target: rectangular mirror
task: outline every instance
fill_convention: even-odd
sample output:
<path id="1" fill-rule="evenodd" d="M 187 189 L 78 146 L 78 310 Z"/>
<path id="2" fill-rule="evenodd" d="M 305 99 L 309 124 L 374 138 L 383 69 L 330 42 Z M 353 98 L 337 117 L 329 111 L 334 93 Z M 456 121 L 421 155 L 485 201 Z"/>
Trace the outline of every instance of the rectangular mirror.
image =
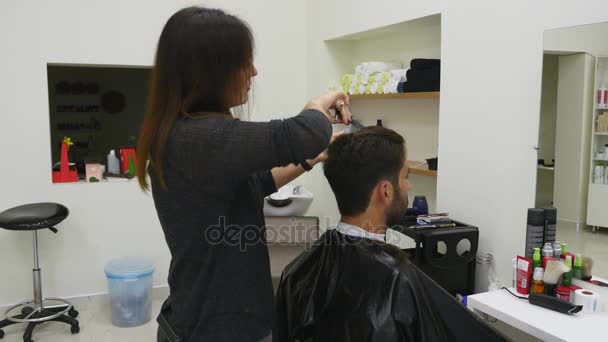
<path id="1" fill-rule="evenodd" d="M 608 38 L 608 22 L 550 30 L 544 32 L 544 47 L 538 161 L 536 207 L 556 206 L 557 210 L 557 240 L 568 243 L 568 251 L 594 258 L 593 275 L 604 277 L 608 275 L 608 200 Z"/>

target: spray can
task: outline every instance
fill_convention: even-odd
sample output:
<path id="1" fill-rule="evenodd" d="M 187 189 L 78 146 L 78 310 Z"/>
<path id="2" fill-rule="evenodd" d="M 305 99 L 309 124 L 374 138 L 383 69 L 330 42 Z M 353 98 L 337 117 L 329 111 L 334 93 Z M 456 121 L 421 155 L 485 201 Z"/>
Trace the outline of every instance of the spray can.
<path id="1" fill-rule="evenodd" d="M 534 248 L 542 248 L 543 244 L 545 226 L 544 228 L 545 218 L 545 212 L 543 209 L 533 208 L 529 208 L 527 216 L 526 241 L 525 252 L 525 257 L 532 258 L 534 252 Z"/>
<path id="2" fill-rule="evenodd" d="M 557 217 L 557 209 L 553 207 L 548 208 L 544 208 L 545 214 L 545 225 L 544 223 L 545 228 L 544 241 L 545 243 L 549 242 L 553 243 L 556 239 L 556 231 L 557 225 L 556 227 Z"/>
<path id="3" fill-rule="evenodd" d="M 562 255 L 562 249 L 561 244 L 559 241 L 555 241 L 552 245 L 553 249 L 553 256 L 554 256 L 556 260 L 560 260 L 560 259 Z"/>
<path id="4" fill-rule="evenodd" d="M 553 253 L 553 249 L 550 242 L 547 243 L 546 242 L 542 250 L 542 265 L 543 269 L 547 269 L 546 268 L 547 261 L 552 260 L 554 260 Z"/>

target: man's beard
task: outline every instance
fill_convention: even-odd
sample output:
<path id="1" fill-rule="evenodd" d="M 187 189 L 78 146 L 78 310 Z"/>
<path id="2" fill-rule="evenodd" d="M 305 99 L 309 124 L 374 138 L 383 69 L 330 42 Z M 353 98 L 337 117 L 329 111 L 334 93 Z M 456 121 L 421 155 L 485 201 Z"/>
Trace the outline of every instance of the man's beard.
<path id="1" fill-rule="evenodd" d="M 405 198 L 402 197 L 400 192 L 396 190 L 396 197 L 392 202 L 390 206 L 386 211 L 386 223 L 387 227 L 392 227 L 401 224 L 404 214 L 407 209 L 408 205 L 408 198 L 406 193 Z M 398 187 L 394 188 L 398 190 Z"/>

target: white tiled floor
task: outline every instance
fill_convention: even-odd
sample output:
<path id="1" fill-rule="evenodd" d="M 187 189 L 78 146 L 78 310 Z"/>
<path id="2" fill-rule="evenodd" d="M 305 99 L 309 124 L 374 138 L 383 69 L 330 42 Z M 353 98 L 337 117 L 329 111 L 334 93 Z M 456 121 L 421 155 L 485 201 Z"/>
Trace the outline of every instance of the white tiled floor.
<path id="1" fill-rule="evenodd" d="M 86 305 L 79 306 L 78 303 L 74 303 L 80 313 L 78 319 L 80 323 L 81 330 L 79 334 L 72 335 L 70 331 L 70 326 L 66 324 L 53 322 L 42 324 L 36 327 L 32 339 L 36 342 L 155 342 L 157 326 L 156 319 L 162 303 L 160 300 L 155 300 L 152 306 L 152 317 L 151 321 L 142 326 L 130 328 L 119 328 L 112 325 L 111 323 L 107 305 Z M 4 329 L 6 336 L 0 342 L 22 342 L 25 325 L 15 325 Z M 95 306 L 100 307 L 100 310 L 91 310 Z"/>
<path id="2" fill-rule="evenodd" d="M 581 227 L 580 231 L 576 233 L 576 228 L 574 224 L 558 222 L 557 235 L 557 240 L 568 243 L 568 251 L 575 253 L 580 253 L 593 259 L 593 263 L 592 274 L 604 278 L 608 278 L 608 229 L 601 229 L 593 233 L 589 227 Z"/>

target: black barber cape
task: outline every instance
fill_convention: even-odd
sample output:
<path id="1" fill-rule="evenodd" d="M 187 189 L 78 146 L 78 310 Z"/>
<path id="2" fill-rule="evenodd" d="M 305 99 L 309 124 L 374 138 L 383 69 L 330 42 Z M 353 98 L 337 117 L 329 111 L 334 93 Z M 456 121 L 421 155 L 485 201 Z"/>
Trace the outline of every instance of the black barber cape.
<path id="1" fill-rule="evenodd" d="M 307 251 L 303 253 L 287 266 L 282 275 L 276 296 L 277 316 L 277 330 L 273 336 L 276 342 L 292 342 L 347 341 L 351 342 L 428 341 L 461 341 L 465 342 L 482 341 L 508 341 L 501 334 L 484 323 L 409 261 L 404 253 L 392 245 L 369 239 L 345 235 L 335 230 L 329 230 Z"/>

